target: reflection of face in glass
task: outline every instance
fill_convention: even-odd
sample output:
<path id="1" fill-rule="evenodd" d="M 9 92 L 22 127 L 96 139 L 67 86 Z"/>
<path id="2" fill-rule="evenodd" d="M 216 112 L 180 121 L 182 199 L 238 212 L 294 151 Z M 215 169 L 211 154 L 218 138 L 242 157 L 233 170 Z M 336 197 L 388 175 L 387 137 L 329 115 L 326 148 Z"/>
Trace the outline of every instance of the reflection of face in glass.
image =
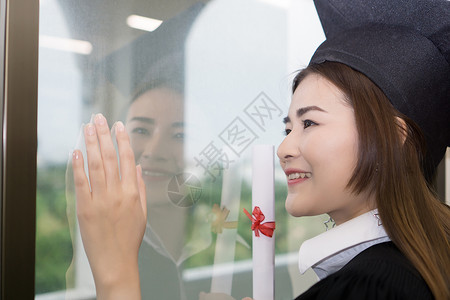
<path id="1" fill-rule="evenodd" d="M 130 106 L 126 119 L 127 127 L 130 137 L 136 161 L 142 166 L 143 173 L 143 177 L 147 187 L 148 201 L 156 203 L 168 202 L 167 189 L 168 183 L 174 175 L 183 171 L 184 120 L 183 107 L 183 97 L 180 93 L 165 87 L 161 86 L 147 91 L 134 100 Z"/>

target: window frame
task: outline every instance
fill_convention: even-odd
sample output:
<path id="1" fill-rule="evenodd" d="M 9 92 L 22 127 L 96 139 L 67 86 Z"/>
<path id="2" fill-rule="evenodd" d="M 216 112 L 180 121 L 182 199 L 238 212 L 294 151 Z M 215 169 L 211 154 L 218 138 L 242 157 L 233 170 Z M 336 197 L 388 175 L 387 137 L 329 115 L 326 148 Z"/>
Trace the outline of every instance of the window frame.
<path id="1" fill-rule="evenodd" d="M 37 128 L 37 98 L 38 64 L 39 6 L 39 0 L 1 0 L 1 46 L 2 50 L 1 81 L 2 102 L 1 109 L 2 118 L 1 175 L 1 244 L 0 279 L 1 299 L 34 299 L 35 264 L 36 174 Z"/>

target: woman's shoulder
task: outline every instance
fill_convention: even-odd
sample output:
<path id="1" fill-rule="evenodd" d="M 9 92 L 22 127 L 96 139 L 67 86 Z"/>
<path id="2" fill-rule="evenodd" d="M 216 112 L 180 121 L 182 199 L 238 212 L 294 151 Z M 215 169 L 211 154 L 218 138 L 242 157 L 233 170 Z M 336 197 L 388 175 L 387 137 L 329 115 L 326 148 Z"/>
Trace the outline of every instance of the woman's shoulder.
<path id="1" fill-rule="evenodd" d="M 365 299 L 369 300 L 378 299 L 433 299 L 432 293 L 423 279 L 417 271 L 408 260 L 398 249 L 392 242 L 385 242 L 373 246 L 363 251 L 353 259 L 339 271 L 325 278 L 319 282 L 297 298 L 298 300 L 313 299 Z"/>

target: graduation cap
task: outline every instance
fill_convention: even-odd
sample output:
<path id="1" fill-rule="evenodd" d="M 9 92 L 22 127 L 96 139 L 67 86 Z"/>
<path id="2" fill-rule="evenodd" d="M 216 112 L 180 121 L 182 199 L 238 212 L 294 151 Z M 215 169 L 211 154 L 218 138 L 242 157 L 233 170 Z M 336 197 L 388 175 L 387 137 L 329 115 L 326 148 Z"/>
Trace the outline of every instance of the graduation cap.
<path id="1" fill-rule="evenodd" d="M 450 109 L 450 1 L 440 0 L 314 0 L 327 39 L 318 48 L 309 63 L 321 63 L 325 61 L 340 62 L 364 74 L 380 87 L 396 109 L 409 117 L 419 125 L 425 135 L 427 151 L 424 163 L 425 176 L 430 180 L 450 143 L 450 123 L 449 119 Z"/>

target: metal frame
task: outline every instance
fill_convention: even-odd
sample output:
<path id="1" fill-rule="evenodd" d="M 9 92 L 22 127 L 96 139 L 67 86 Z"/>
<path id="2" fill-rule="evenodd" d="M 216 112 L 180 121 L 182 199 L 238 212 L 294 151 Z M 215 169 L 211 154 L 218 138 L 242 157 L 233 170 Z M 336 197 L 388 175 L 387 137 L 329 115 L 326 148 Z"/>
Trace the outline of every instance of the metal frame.
<path id="1" fill-rule="evenodd" d="M 0 0 L 0 104 L 4 104 L 4 57 L 5 44 L 6 24 L 6 0 Z M 1 259 L 3 251 L 3 244 L 2 237 L 3 235 L 2 230 L 0 230 L 0 259 Z M 0 198 L 0 229 L 1 229 L 2 219 L 2 201 Z M 2 179 L 2 172 L 0 172 L 0 196 L 2 193 L 3 188 Z M 0 291 L 2 290 L 2 280 L 3 276 L 2 272 L 0 272 Z M 3 157 L 3 144 L 0 144 L 0 157 Z M 0 159 L 0 170 L 3 170 L 3 161 L 4 160 Z M 0 115 L 3 116 L 3 105 L 0 105 Z M 3 137 L 3 133 L 4 132 L 0 131 L 1 136 Z M 0 269 L 2 264 L 0 260 Z M 0 293 L 0 299 L 2 298 Z M 3 124 L 2 127 L 3 130 Z"/>
<path id="2" fill-rule="evenodd" d="M 37 120 L 37 103 L 39 4 L 39 0 L 1 0 L 1 27 L 4 31 L 1 45 L 4 50 L 4 60 L 1 71 L 3 104 L 2 111 L 2 142 L 1 205 L 1 299 L 34 299 L 35 257 L 36 181 Z"/>

